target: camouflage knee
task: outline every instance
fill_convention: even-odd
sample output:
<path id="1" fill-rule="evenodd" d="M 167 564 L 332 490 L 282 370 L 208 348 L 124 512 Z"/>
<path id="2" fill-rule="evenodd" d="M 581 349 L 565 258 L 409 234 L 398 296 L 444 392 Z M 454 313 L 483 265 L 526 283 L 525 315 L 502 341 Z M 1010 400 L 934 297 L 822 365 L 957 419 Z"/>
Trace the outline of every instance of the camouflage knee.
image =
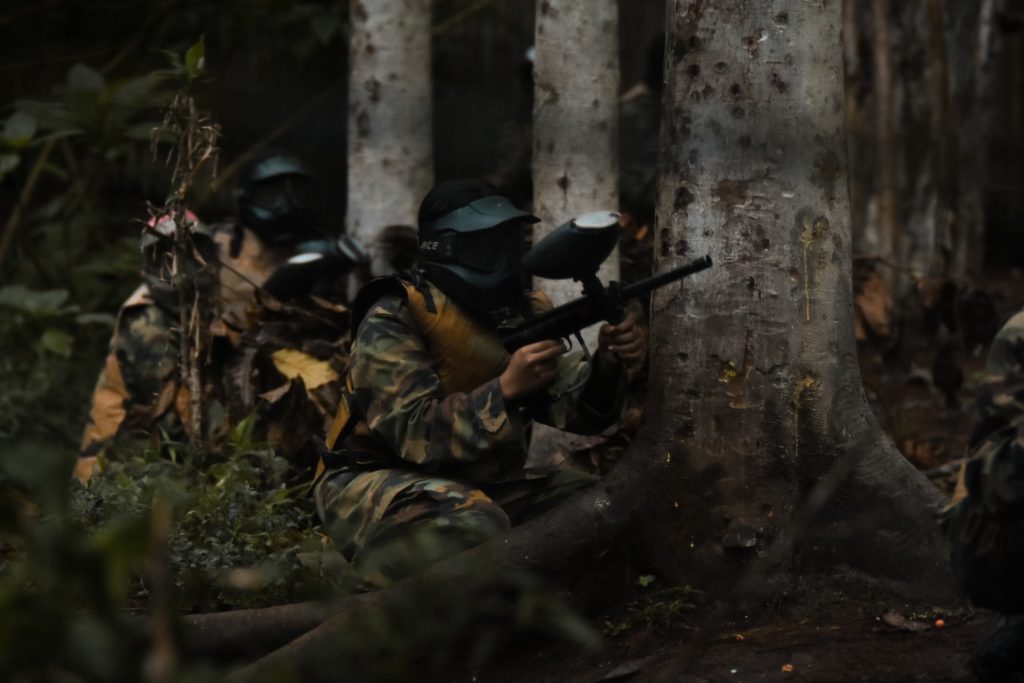
<path id="1" fill-rule="evenodd" d="M 379 470 L 373 472 L 327 476 L 318 484 L 315 495 L 322 520 L 341 551 L 374 580 L 393 580 L 415 572 L 438 560 L 479 544 L 510 528 L 509 520 L 502 508 L 476 487 L 455 481 L 428 477 L 421 473 L 402 470 Z"/>

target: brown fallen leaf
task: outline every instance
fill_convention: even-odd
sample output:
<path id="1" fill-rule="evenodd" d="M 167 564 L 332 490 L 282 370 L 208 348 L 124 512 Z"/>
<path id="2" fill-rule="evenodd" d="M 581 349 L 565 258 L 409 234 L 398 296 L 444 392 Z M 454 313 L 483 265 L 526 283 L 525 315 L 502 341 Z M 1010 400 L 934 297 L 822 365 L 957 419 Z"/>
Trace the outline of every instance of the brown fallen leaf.
<path id="1" fill-rule="evenodd" d="M 882 615 L 881 620 L 888 625 L 894 628 L 914 632 L 920 632 L 930 629 L 930 623 L 911 620 L 903 616 L 894 610 L 891 610 Z"/>
<path id="2" fill-rule="evenodd" d="M 339 380 L 338 374 L 327 361 L 322 361 L 299 350 L 286 348 L 275 351 L 272 356 L 275 368 L 289 379 L 301 378 L 307 388 L 314 389 L 324 384 Z"/>

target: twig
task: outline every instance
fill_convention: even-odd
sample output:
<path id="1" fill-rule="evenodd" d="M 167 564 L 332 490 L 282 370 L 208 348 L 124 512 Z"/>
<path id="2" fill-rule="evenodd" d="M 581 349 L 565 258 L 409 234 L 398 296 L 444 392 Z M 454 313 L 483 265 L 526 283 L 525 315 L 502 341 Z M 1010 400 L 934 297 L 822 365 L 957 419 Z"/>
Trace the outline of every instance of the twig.
<path id="1" fill-rule="evenodd" d="M 19 227 L 23 211 L 28 205 L 43 170 L 56 144 L 56 139 L 51 139 L 44 145 L 31 170 L 25 185 L 22 189 L 18 201 L 5 225 L 3 234 L 0 238 L 0 265 L 2 265 Z"/>

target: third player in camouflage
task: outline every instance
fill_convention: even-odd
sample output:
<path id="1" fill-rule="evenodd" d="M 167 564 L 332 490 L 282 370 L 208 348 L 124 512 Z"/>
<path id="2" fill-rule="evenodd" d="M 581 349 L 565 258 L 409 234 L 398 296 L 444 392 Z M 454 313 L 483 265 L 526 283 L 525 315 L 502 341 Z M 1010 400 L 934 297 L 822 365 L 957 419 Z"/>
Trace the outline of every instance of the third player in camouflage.
<path id="1" fill-rule="evenodd" d="M 1024 312 L 1019 312 L 1006 323 L 994 339 L 980 383 L 978 397 L 979 423 L 971 440 L 971 455 L 964 471 L 963 483 L 959 488 L 961 498 L 947 515 L 954 570 L 965 591 L 974 603 L 1001 613 L 1003 617 L 997 628 L 976 645 L 971 666 L 981 681 L 1013 681 L 1014 672 L 1024 672 L 1024 498 Z"/>

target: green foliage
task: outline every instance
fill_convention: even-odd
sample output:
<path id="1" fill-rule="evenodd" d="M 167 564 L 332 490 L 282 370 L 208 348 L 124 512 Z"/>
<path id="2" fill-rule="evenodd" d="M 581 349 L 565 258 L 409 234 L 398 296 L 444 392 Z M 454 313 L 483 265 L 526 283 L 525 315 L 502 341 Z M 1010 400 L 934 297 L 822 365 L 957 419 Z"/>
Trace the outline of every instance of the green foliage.
<path id="1" fill-rule="evenodd" d="M 651 588 L 657 582 L 655 576 L 645 575 L 638 578 L 638 586 L 644 591 L 640 597 L 624 607 L 621 612 L 605 620 L 604 631 L 605 636 L 614 637 L 628 633 L 642 636 L 653 631 L 664 632 L 679 628 L 691 628 L 688 618 L 704 601 L 704 592 L 687 586 L 673 586 L 661 588 Z"/>
<path id="2" fill-rule="evenodd" d="M 95 333 L 108 334 L 114 324 L 111 316 L 81 314 L 78 306 L 71 304 L 68 290 L 34 290 L 19 284 L 0 288 L 0 445 L 17 436 L 24 438 L 48 437 L 50 448 L 58 448 L 69 458 L 80 434 L 81 422 L 77 418 L 69 422 L 67 416 L 81 411 L 81 406 L 87 403 L 89 387 L 95 379 L 96 367 L 83 366 L 74 356 L 95 356 L 99 351 Z"/>
<path id="3" fill-rule="evenodd" d="M 154 500 L 163 499 L 172 509 L 172 531 L 168 541 L 167 563 L 175 589 L 175 605 L 186 612 L 276 604 L 309 597 L 321 578 L 307 567 L 309 555 L 324 551 L 323 536 L 315 528 L 315 515 L 306 486 L 286 488 L 284 482 L 290 465 L 267 449 L 238 450 L 240 444 L 252 448 L 251 433 L 242 437 L 222 458 L 200 469 L 190 457 L 163 458 L 155 446 L 133 449 L 125 446 L 116 458 L 107 460 L 103 472 L 92 479 L 88 487 L 76 486 L 72 492 L 72 515 L 87 528 L 98 528 L 115 521 L 150 515 Z M 147 601 L 141 586 L 130 598 L 141 605 Z M 185 450 L 168 449 L 176 455 Z"/>
<path id="4" fill-rule="evenodd" d="M 94 680 L 139 680 L 145 652 L 124 613 L 126 607 L 151 608 L 157 582 L 166 575 L 175 607 L 186 612 L 274 604 L 308 598 L 323 591 L 324 579 L 308 560 L 324 553 L 323 540 L 312 523 L 310 499 L 304 487 L 288 489 L 280 484 L 288 465 L 267 450 L 233 451 L 204 471 L 193 467 L 188 459 L 164 459 L 153 445 L 132 448 L 127 445 L 86 488 L 70 480 L 66 457 L 41 457 L 32 444 L 22 441 L 0 461 L 0 643 L 0 676 L 8 681 L 14 672 L 43 680 L 72 673 Z M 160 538 L 157 509 L 170 510 L 170 533 Z"/>

